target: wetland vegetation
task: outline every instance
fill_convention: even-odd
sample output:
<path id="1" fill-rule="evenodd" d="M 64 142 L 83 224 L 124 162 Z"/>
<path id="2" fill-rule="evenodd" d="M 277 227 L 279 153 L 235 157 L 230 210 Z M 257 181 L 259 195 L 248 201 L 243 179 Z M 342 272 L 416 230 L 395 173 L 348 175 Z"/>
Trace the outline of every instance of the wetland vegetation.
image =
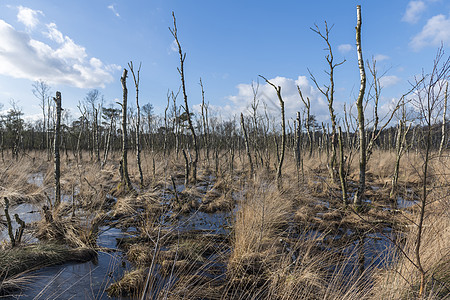
<path id="1" fill-rule="evenodd" d="M 90 91 L 80 105 L 81 117 L 70 124 L 61 119 L 61 92 L 50 102 L 49 86 L 42 82 L 35 82 L 34 92 L 42 101 L 43 121 L 35 124 L 25 124 L 16 106 L 1 121 L 0 202 L 1 251 L 0 256 L 0 294 L 5 297 L 29 299 L 301 299 L 442 299 L 450 296 L 450 220 L 448 126 L 445 116 L 450 63 L 440 48 L 431 72 L 416 81 L 386 117 L 378 117 L 379 81 L 374 64 L 360 63 L 361 87 L 357 103 L 358 117 L 346 111 L 336 120 L 333 107 L 333 70 L 340 65 L 333 62 L 328 27 L 314 29 L 327 45 L 330 79 L 323 86 L 310 76 L 329 103 L 331 126 L 317 124 L 299 86 L 299 98 L 306 106 L 296 119 L 285 120 L 281 87 L 260 76 L 277 91 L 281 116 L 271 118 L 264 109 L 255 83 L 254 101 L 247 114 L 229 119 L 213 116 L 203 98 L 200 115 L 191 113 L 185 89 L 184 64 L 185 57 L 179 39 L 174 15 L 172 33 L 179 50 L 181 87 L 178 93 L 168 93 L 164 115 L 154 116 L 151 105 L 139 106 L 139 70 L 128 64 L 136 92 L 136 109 L 128 110 L 127 68 L 122 75 L 123 98 L 122 109 L 104 107 L 98 90 Z M 371 120 L 364 109 L 370 101 L 375 109 Z M 371 72 L 366 91 L 365 65 Z"/>

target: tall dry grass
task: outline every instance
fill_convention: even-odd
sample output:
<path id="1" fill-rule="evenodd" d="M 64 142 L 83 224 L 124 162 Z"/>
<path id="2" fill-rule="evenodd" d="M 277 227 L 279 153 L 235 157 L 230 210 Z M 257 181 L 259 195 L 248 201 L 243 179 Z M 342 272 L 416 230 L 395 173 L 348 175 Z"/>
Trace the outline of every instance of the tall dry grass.
<path id="1" fill-rule="evenodd" d="M 62 188 L 72 201 L 65 201 L 59 208 L 52 210 L 53 228 L 44 219 L 38 228 L 49 240 L 58 241 L 73 246 L 95 247 L 95 241 L 102 225 L 114 226 L 125 229 L 133 226 L 139 234 L 122 247 L 135 268 L 111 289 L 116 295 L 127 294 L 138 298 L 148 277 L 152 287 L 157 287 L 161 297 L 169 299 L 326 299 L 408 299 L 416 296 L 418 273 L 412 263 L 393 249 L 386 257 L 399 257 L 397 262 L 386 261 L 387 268 L 381 271 L 368 270 L 362 275 L 348 270 L 354 268 L 356 253 L 345 251 L 355 242 L 353 237 L 338 243 L 330 238 L 349 230 L 365 232 L 375 232 L 385 225 L 401 221 L 396 228 L 407 228 L 404 250 L 408 257 L 413 257 L 415 239 L 414 208 L 409 212 L 394 210 L 383 210 L 389 201 L 388 193 L 395 157 L 391 152 L 374 151 L 368 167 L 367 197 L 372 201 L 362 214 L 368 222 L 364 224 L 359 216 L 342 207 L 339 185 L 329 180 L 326 152 L 315 153 L 311 159 L 304 157 L 303 174 L 296 167 L 293 153 L 288 152 L 283 170 L 283 187 L 279 190 L 274 179 L 275 164 L 260 166 L 253 177 L 248 176 L 245 154 L 240 157 L 237 153 L 232 166 L 229 152 L 222 152 L 216 173 L 214 157 L 199 164 L 198 182 L 187 187 L 178 193 L 183 205 L 167 202 L 172 194 L 171 177 L 181 184 L 184 174 L 184 162 L 181 154 L 177 161 L 174 153 L 165 157 L 160 153 L 147 153 L 143 155 L 144 187 L 138 190 L 140 196 L 118 194 L 115 200 L 111 196 L 120 179 L 117 162 L 108 162 L 102 169 L 86 155 L 83 162 L 63 159 Z M 422 254 L 424 267 L 428 272 L 428 296 L 432 299 L 444 298 L 448 292 L 450 234 L 448 192 L 448 158 L 432 160 L 433 175 L 429 180 L 434 183 L 427 209 Z M 17 188 L 17 199 L 33 199 L 45 204 L 43 191 L 50 192 L 53 183 L 51 163 L 33 164 L 33 160 L 24 158 L 20 168 L 12 169 L 7 163 L 2 165 L 4 190 L 10 193 Z M 219 237 L 169 231 L 161 216 L 173 211 L 173 221 L 179 216 L 197 211 L 212 213 L 219 211 L 233 211 L 234 220 L 229 237 Z M 412 152 L 402 160 L 399 189 L 411 189 L 416 196 L 420 185 L 421 155 Z M 43 187 L 39 189 L 35 186 L 24 187 L 23 182 L 31 171 L 44 173 Z M 138 183 L 138 174 L 134 157 L 130 152 L 130 175 L 133 183 Z M 357 181 L 357 160 L 352 159 L 348 180 Z M 152 264 L 157 271 L 150 271 Z"/>
<path id="2" fill-rule="evenodd" d="M 238 203 L 238 209 L 233 229 L 232 252 L 229 259 L 227 275 L 228 283 L 225 288 L 226 296 L 235 299 L 350 299 L 361 298 L 367 294 L 367 290 L 361 288 L 362 282 L 358 280 L 359 274 L 348 274 L 348 268 L 354 268 L 354 253 L 347 258 L 343 258 L 331 249 L 327 249 L 324 244 L 325 234 L 317 231 L 312 227 L 303 224 L 299 229 L 294 219 L 295 199 L 299 196 L 291 197 L 294 189 L 281 191 L 276 187 L 275 182 L 269 183 L 260 179 L 255 182 L 253 186 L 249 186 Z"/>
<path id="3" fill-rule="evenodd" d="M 36 203 L 41 201 L 45 198 L 44 193 L 44 187 L 33 184 L 32 175 L 41 172 L 46 169 L 45 167 L 45 163 L 38 163 L 32 158 L 28 156 L 24 156 L 16 160 L 6 160 L 2 163 L 0 163 L 0 198 L 7 197 L 12 205 L 25 202 L 32 202 Z"/>
<path id="4" fill-rule="evenodd" d="M 430 163 L 430 171 L 429 186 L 425 211 L 424 226 L 422 234 L 422 241 L 419 253 L 422 266 L 426 273 L 426 289 L 424 295 L 424 299 L 450 299 L 450 190 L 449 181 L 450 177 L 449 166 L 450 160 L 447 156 L 439 158 L 435 157 Z M 418 204 L 412 211 L 413 215 L 407 218 L 412 221 L 408 224 L 409 231 L 407 235 L 405 244 L 402 248 L 404 253 L 397 253 L 398 259 L 390 268 L 379 273 L 373 291 L 373 299 L 412 299 L 418 296 L 420 281 L 420 273 L 416 265 L 415 251 L 418 231 L 417 224 L 419 209 Z M 422 158 L 416 156 L 410 167 L 416 172 L 408 177 L 417 180 L 423 180 L 420 176 Z"/>

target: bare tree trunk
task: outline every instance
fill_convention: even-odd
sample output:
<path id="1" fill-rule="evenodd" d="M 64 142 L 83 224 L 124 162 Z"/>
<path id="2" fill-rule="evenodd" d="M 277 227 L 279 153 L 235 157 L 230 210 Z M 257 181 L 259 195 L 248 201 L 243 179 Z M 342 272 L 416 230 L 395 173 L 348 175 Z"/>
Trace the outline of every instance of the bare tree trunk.
<path id="1" fill-rule="evenodd" d="M 46 140 L 45 136 L 46 132 L 46 121 L 46 100 L 49 98 L 50 88 L 44 81 L 40 80 L 33 82 L 33 89 L 32 91 L 35 96 L 39 99 L 40 103 L 40 107 L 42 108 L 43 120 L 42 140 L 41 149 L 45 149 L 47 145 L 46 144 Z"/>
<path id="2" fill-rule="evenodd" d="M 444 99 L 443 116 L 442 120 L 441 135 L 441 139 L 439 149 L 439 158 L 442 154 L 442 153 L 444 146 L 445 140 L 446 134 L 445 136 L 446 120 L 447 103 L 448 93 L 448 83 L 447 81 L 446 87 Z"/>
<path id="3" fill-rule="evenodd" d="M 310 106 L 310 100 L 308 96 L 306 101 L 305 101 L 300 88 L 301 87 L 297 86 L 298 91 L 301 99 L 305 106 L 307 115 L 306 123 L 306 127 L 309 143 L 309 156 L 311 159 L 313 148 L 313 143 L 310 128 L 311 123 Z"/>
<path id="4" fill-rule="evenodd" d="M 302 180 L 304 181 L 303 162 L 302 155 L 302 151 L 301 147 L 302 143 L 302 128 L 300 112 L 297 112 L 297 122 L 296 139 L 296 143 L 295 147 L 296 153 L 297 173 L 297 175 L 301 169 L 302 176 Z M 298 177 L 298 182 L 300 181 L 299 178 L 299 174 Z"/>
<path id="5" fill-rule="evenodd" d="M 93 113 L 94 121 L 94 133 L 93 138 L 94 147 L 96 158 L 97 163 L 100 163 L 101 159 L 100 158 L 100 136 L 99 132 L 98 115 L 99 110 L 96 108 L 95 107 Z"/>
<path id="6" fill-rule="evenodd" d="M 201 115 L 202 113 L 203 136 L 204 144 L 206 152 L 206 157 L 209 165 L 210 154 L 209 156 L 209 139 L 208 134 L 209 136 L 208 127 L 208 105 L 205 105 L 205 95 L 203 86 L 201 78 L 200 79 L 200 83 L 202 96 Z"/>
<path id="7" fill-rule="evenodd" d="M 282 167 L 284 159 L 285 154 L 286 142 L 286 134 L 285 115 L 284 102 L 281 95 L 281 86 L 276 86 L 264 77 L 260 75 L 258 75 L 262 78 L 275 89 L 280 104 L 281 112 L 282 139 L 281 152 L 279 159 L 277 170 L 277 174 L 276 178 L 277 178 L 278 187 L 281 188 Z"/>
<path id="8" fill-rule="evenodd" d="M 55 189 L 55 207 L 59 205 L 61 201 L 60 173 L 60 152 L 59 154 L 60 136 L 61 110 L 61 94 L 58 90 L 56 93 L 56 98 L 53 98 L 55 102 L 56 106 L 56 121 L 55 125 L 54 148 L 54 167 Z"/>
<path id="9" fill-rule="evenodd" d="M 363 101 L 365 92 L 366 80 L 363 57 L 362 58 L 361 37 L 361 6 L 357 4 L 357 18 L 356 37 L 358 60 L 358 65 L 359 65 L 361 81 L 359 94 L 356 102 L 358 113 L 359 132 L 360 152 L 359 164 L 360 168 L 359 177 L 359 186 L 354 198 L 354 205 L 358 208 L 361 204 L 362 198 L 364 197 L 365 187 L 366 163 L 366 143 L 364 117 L 364 110 Z"/>
<path id="10" fill-rule="evenodd" d="M 348 119 L 348 114 L 346 109 L 346 105 L 344 102 L 344 120 L 346 133 L 347 141 L 347 147 L 348 149 L 352 149 L 351 137 L 350 130 L 350 125 Z"/>
<path id="11" fill-rule="evenodd" d="M 347 188 L 346 175 L 344 169 L 345 160 L 344 158 L 344 154 L 343 139 L 341 127 L 339 125 L 338 129 L 338 133 L 339 151 L 340 156 L 339 167 L 339 174 L 341 186 L 343 204 L 346 205 L 348 204 L 347 197 Z"/>
<path id="12" fill-rule="evenodd" d="M 187 115 L 188 124 L 192 135 L 194 147 L 195 154 L 194 159 L 192 162 L 192 169 L 193 179 L 194 184 L 197 180 L 197 172 L 198 154 L 198 150 L 197 139 L 189 109 L 187 96 L 186 89 L 184 71 L 184 63 L 186 56 L 186 54 L 182 52 L 181 44 L 179 42 L 177 34 L 177 29 L 175 16 L 173 12 L 172 13 L 174 23 L 174 27 L 171 29 L 169 29 L 175 39 L 177 45 L 180 58 L 180 67 L 178 70 L 181 78 L 182 88 L 184 99 L 184 104 L 185 104 L 184 108 Z"/>
<path id="13" fill-rule="evenodd" d="M 248 157 L 250 168 L 250 175 L 253 176 L 254 172 L 254 170 L 251 153 L 250 154 L 250 149 L 247 131 L 245 125 L 243 114 L 241 112 L 240 119 L 241 126 L 244 136 L 246 151 Z"/>
<path id="14" fill-rule="evenodd" d="M 5 201 L 4 209 L 5 215 L 7 222 L 8 234 L 10 238 L 12 248 L 13 247 L 15 247 L 16 243 L 16 241 L 13 233 L 13 229 L 10 216 L 9 213 L 9 201 L 7 197 L 4 197 L 4 203 Z"/>
<path id="15" fill-rule="evenodd" d="M 189 174 L 190 172 L 189 167 L 189 163 L 187 155 L 185 149 L 182 150 L 182 151 L 185 162 L 185 187 L 186 189 L 189 183 Z"/>
<path id="16" fill-rule="evenodd" d="M 169 108 L 170 104 L 170 97 L 168 93 L 167 98 L 167 105 L 164 111 L 164 137 L 163 152 L 163 156 L 166 157 L 167 147 L 167 139 L 168 127 L 167 112 Z"/>
<path id="17" fill-rule="evenodd" d="M 140 117 L 139 94 L 139 86 L 140 76 L 141 62 L 137 71 L 137 76 L 136 78 L 135 74 L 132 61 L 128 64 L 134 80 L 136 91 L 136 104 L 137 110 L 136 131 L 136 156 L 139 174 L 140 180 L 140 187 L 142 188 L 144 183 L 143 174 L 141 164 L 141 151 L 140 130 Z"/>
<path id="18" fill-rule="evenodd" d="M 51 157 L 51 146 L 50 129 L 50 125 L 51 107 L 51 101 L 49 96 L 47 99 L 47 129 L 46 133 L 47 147 L 47 161 L 50 161 Z"/>
<path id="19" fill-rule="evenodd" d="M 329 39 L 329 34 L 331 29 L 329 29 L 325 21 L 325 33 L 323 34 L 316 24 L 316 29 L 310 28 L 315 32 L 326 42 L 327 46 L 328 53 L 326 57 L 327 62 L 329 66 L 329 71 L 327 71 L 329 78 L 330 84 L 323 87 L 319 86 L 317 81 L 310 71 L 311 78 L 316 86 L 323 95 L 327 98 L 330 117 L 332 125 L 331 140 L 331 144 L 332 148 L 331 155 L 329 159 L 329 170 L 331 179 L 334 183 L 335 179 L 336 165 L 336 150 L 337 146 L 336 131 L 336 117 L 333 106 L 334 100 L 335 85 L 334 80 L 334 69 L 345 62 L 345 60 L 338 63 L 334 63 L 334 58 L 331 45 Z"/>
<path id="20" fill-rule="evenodd" d="M 113 129 L 116 126 L 112 126 L 114 125 L 114 115 L 111 116 L 110 125 L 108 131 L 107 139 L 104 151 L 104 155 L 103 160 L 101 165 L 102 167 L 106 164 L 109 152 L 111 145 L 111 140 Z"/>
<path id="21" fill-rule="evenodd" d="M 423 171 L 422 200 L 420 204 L 420 211 L 417 237 L 415 251 L 415 255 L 418 268 L 421 275 L 421 280 L 420 285 L 419 296 L 420 298 L 423 294 L 425 286 L 425 280 L 426 272 L 423 267 L 421 262 L 421 258 L 420 251 L 423 228 L 424 219 L 425 215 L 425 209 L 427 202 L 427 186 L 428 174 L 429 154 L 431 146 L 431 115 L 432 111 L 428 109 L 428 114 L 430 122 L 428 122 L 428 128 L 426 137 L 426 141 L 425 158 Z"/>
<path id="22" fill-rule="evenodd" d="M 121 172 L 121 183 L 124 184 L 126 189 L 130 191 L 132 187 L 128 172 L 127 155 L 128 146 L 127 131 L 127 89 L 126 85 L 127 69 L 124 68 L 123 73 L 121 80 L 123 92 L 122 113 L 122 149 Z"/>
<path id="23" fill-rule="evenodd" d="M 405 125 L 403 120 L 400 120 L 398 126 L 398 132 L 396 146 L 396 161 L 393 178 L 392 177 L 392 182 L 390 194 L 390 200 L 394 200 L 397 194 L 397 190 L 399 173 L 400 162 L 402 155 L 403 157 L 404 148 L 406 141 L 406 136 L 410 128 L 412 123 L 410 123 L 410 124 L 406 130 L 405 129 Z"/>
<path id="24" fill-rule="evenodd" d="M 450 56 L 442 61 L 444 54 L 443 46 L 441 46 L 438 51 L 435 59 L 432 72 L 427 76 L 423 75 L 423 79 L 417 84 L 421 86 L 416 93 L 416 106 L 420 111 L 422 119 L 426 126 L 425 147 L 425 154 L 422 178 L 423 182 L 422 189 L 422 197 L 420 205 L 420 209 L 418 225 L 418 230 L 415 251 L 415 255 L 418 269 L 421 275 L 419 298 L 422 297 L 425 290 L 425 282 L 427 271 L 423 268 L 420 250 L 421 246 L 425 215 L 425 211 L 427 204 L 428 191 L 429 171 L 430 154 L 432 143 L 432 127 L 434 119 L 433 115 L 441 103 L 444 83 L 448 80 L 450 72 Z"/>

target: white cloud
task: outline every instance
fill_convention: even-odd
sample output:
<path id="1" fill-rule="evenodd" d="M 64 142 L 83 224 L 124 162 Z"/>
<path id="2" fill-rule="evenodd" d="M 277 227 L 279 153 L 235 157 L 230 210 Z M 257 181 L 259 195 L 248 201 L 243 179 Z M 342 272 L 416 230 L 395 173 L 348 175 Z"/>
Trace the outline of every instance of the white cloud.
<path id="1" fill-rule="evenodd" d="M 450 42 L 450 19 L 444 15 L 440 14 L 433 17 L 428 20 L 426 24 L 422 29 L 422 31 L 418 34 L 411 40 L 410 45 L 413 49 L 417 51 L 426 46 L 437 46 L 444 42 Z"/>
<path id="2" fill-rule="evenodd" d="M 66 36 L 63 43 L 60 48 L 56 49 L 53 54 L 58 58 L 67 62 L 75 61 L 79 62 L 83 62 L 84 60 L 87 56 L 85 48 L 74 43 L 73 40 Z"/>
<path id="3" fill-rule="evenodd" d="M 353 48 L 353 46 L 349 44 L 342 44 L 338 46 L 338 51 L 342 53 L 343 54 L 350 52 Z"/>
<path id="4" fill-rule="evenodd" d="M 120 15 L 117 11 L 114 4 L 112 4 L 107 7 L 107 8 L 111 10 L 114 14 L 116 17 L 120 17 Z"/>
<path id="5" fill-rule="evenodd" d="M 18 9 L 17 20 L 22 23 L 31 30 L 39 24 L 38 15 L 43 15 L 42 11 L 38 10 L 33 10 L 33 9 L 21 6 L 18 6 Z"/>
<path id="6" fill-rule="evenodd" d="M 426 8 L 426 4 L 422 1 L 410 1 L 407 6 L 406 11 L 402 19 L 402 21 L 413 24 L 418 22 L 422 14 Z"/>
<path id="7" fill-rule="evenodd" d="M 401 81 L 401 78 L 397 77 L 399 76 L 392 75 L 388 75 L 390 76 L 384 76 L 380 78 L 380 85 L 385 88 L 386 87 L 394 86 L 395 85 Z"/>
<path id="8" fill-rule="evenodd" d="M 178 50 L 178 45 L 175 39 L 174 39 L 170 45 L 169 49 L 170 48 L 169 54 L 171 52 L 178 52 L 179 48 Z"/>
<path id="9" fill-rule="evenodd" d="M 306 76 L 300 76 L 296 79 L 287 78 L 279 76 L 268 80 L 274 84 L 282 87 L 281 91 L 282 97 L 285 103 L 285 114 L 287 119 L 295 118 L 298 111 L 304 111 L 304 106 L 297 91 L 297 84 L 300 88 L 304 98 L 309 97 L 311 102 L 311 113 L 314 114 L 320 123 L 329 119 L 328 108 L 327 102 L 323 98 L 319 92 L 310 84 Z M 237 95 L 230 96 L 226 99 L 230 102 L 223 107 L 216 107 L 220 114 L 230 116 L 237 115 L 241 113 L 249 114 L 251 110 L 251 106 L 253 99 L 253 92 L 251 84 L 243 83 L 237 86 L 238 91 Z M 263 116 L 266 104 L 268 114 L 278 119 L 280 118 L 280 110 L 279 101 L 277 97 L 275 89 L 270 85 L 260 80 L 257 98 L 259 100 L 258 112 Z"/>
<path id="10" fill-rule="evenodd" d="M 386 55 L 380 54 L 378 54 L 374 56 L 374 59 L 378 62 L 390 59 L 390 57 Z"/>
<path id="11" fill-rule="evenodd" d="M 55 23 L 51 23 L 46 25 L 48 30 L 49 31 L 43 34 L 48 37 L 50 39 L 60 44 L 64 42 L 64 38 L 62 33 L 58 30 L 56 25 Z"/>
<path id="12" fill-rule="evenodd" d="M 27 33 L 19 32 L 11 25 L 0 19 L 0 74 L 17 78 L 22 78 L 32 80 L 42 79 L 51 84 L 65 84 L 71 86 L 82 88 L 87 88 L 104 87 L 106 83 L 112 82 L 113 78 L 112 73 L 121 67 L 114 65 L 104 65 L 98 58 L 89 58 L 84 47 L 77 45 L 74 41 L 57 30 L 56 25 L 52 24 L 47 25 L 49 32 L 47 36 L 58 43 L 58 47 L 54 48 L 44 42 L 34 39 Z"/>

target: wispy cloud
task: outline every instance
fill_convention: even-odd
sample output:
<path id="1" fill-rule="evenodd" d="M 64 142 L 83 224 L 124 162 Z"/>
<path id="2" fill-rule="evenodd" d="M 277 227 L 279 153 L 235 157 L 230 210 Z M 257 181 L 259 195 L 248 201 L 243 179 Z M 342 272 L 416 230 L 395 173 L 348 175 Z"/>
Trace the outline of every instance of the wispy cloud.
<path id="1" fill-rule="evenodd" d="M 417 51 L 427 46 L 437 46 L 443 43 L 450 42 L 450 19 L 446 16 L 441 14 L 430 18 L 422 29 L 420 33 L 413 37 L 410 43 L 410 45 L 413 49 Z"/>
<path id="2" fill-rule="evenodd" d="M 178 46 L 176 40 L 174 39 L 170 45 L 168 51 L 169 54 L 173 52 L 178 52 Z"/>
<path id="3" fill-rule="evenodd" d="M 352 49 L 353 51 L 353 46 L 350 44 L 342 44 L 338 46 L 338 51 L 342 53 L 343 54 L 345 54 L 351 51 Z"/>
<path id="4" fill-rule="evenodd" d="M 39 10 L 34 10 L 30 8 L 21 6 L 16 7 L 18 8 L 17 20 L 22 23 L 29 29 L 34 29 L 39 23 L 38 15 L 43 15 L 43 12 Z"/>
<path id="5" fill-rule="evenodd" d="M 62 33 L 58 30 L 56 25 L 55 23 L 51 23 L 46 25 L 48 30 L 48 32 L 44 32 L 44 35 L 48 37 L 50 39 L 60 44 L 63 43 L 64 43 L 64 37 Z"/>
<path id="6" fill-rule="evenodd" d="M 378 54 L 374 56 L 374 59 L 378 62 L 390 59 L 390 57 L 386 55 L 380 54 Z"/>
<path id="7" fill-rule="evenodd" d="M 82 88 L 87 88 L 104 87 L 106 83 L 112 82 L 113 78 L 112 73 L 121 68 L 116 65 L 104 65 L 100 59 L 88 56 L 85 48 L 77 44 L 69 37 L 62 34 L 57 28 L 56 24 L 52 23 L 47 25 L 48 32 L 44 34 L 51 40 L 57 42 L 57 46 L 53 47 L 42 41 L 35 39 L 28 33 L 21 32 L 17 30 L 11 25 L 0 19 L 0 74 L 17 78 L 21 78 L 33 80 L 41 79 L 53 84 L 65 84 L 71 86 Z"/>
<path id="8" fill-rule="evenodd" d="M 426 5 L 424 1 L 410 1 L 407 6 L 406 11 L 402 19 L 402 21 L 413 24 L 418 22 L 419 21 L 422 14 L 425 10 L 426 9 Z"/>
<path id="9" fill-rule="evenodd" d="M 107 7 L 107 8 L 111 10 L 114 14 L 116 17 L 120 17 L 120 15 L 117 11 L 115 7 L 115 4 L 112 4 Z"/>
<path id="10" fill-rule="evenodd" d="M 401 80 L 402 79 L 397 76 L 393 75 L 388 75 L 390 76 L 384 76 L 380 78 L 380 85 L 385 88 L 388 87 L 393 86 L 399 83 Z"/>

